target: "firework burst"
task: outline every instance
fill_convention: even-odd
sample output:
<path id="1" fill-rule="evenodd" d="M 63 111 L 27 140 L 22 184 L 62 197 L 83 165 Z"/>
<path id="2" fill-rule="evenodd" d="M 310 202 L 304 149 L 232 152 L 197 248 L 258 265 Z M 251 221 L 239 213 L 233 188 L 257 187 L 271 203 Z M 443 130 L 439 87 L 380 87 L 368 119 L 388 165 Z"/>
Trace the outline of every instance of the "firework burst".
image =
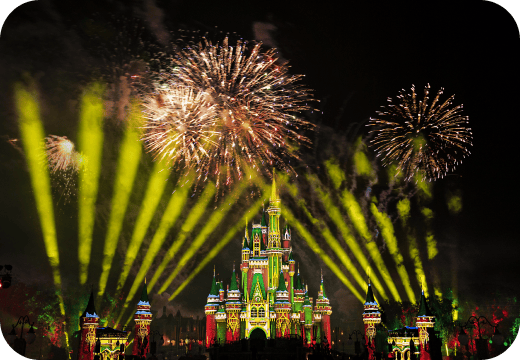
<path id="1" fill-rule="evenodd" d="M 407 182 L 417 174 L 423 179 L 434 180 L 445 176 L 449 171 L 453 171 L 457 165 L 461 163 L 462 159 L 471 154 L 467 147 L 472 145 L 472 135 L 471 128 L 467 127 L 468 117 L 461 114 L 463 106 L 451 107 L 454 95 L 444 102 L 440 103 L 440 97 L 443 93 L 443 87 L 438 92 L 430 106 L 428 102 L 430 85 L 426 85 L 424 92 L 424 99 L 418 101 L 414 85 L 410 94 L 401 89 L 397 104 L 393 103 L 392 98 L 388 98 L 389 105 L 383 106 L 384 110 L 377 112 L 379 118 L 371 118 L 368 126 L 374 126 L 375 139 L 371 140 L 371 145 L 376 151 L 377 157 L 382 157 L 382 161 L 385 166 L 395 163 L 399 173 L 403 173 Z"/>
<path id="2" fill-rule="evenodd" d="M 260 43 L 248 49 L 247 42 L 238 41 L 235 47 L 229 45 L 227 37 L 221 44 L 215 44 L 204 38 L 202 42 L 182 49 L 172 59 L 170 75 L 171 79 L 159 86 L 170 88 L 156 92 L 164 99 L 162 92 L 175 92 L 179 85 L 190 88 L 203 111 L 189 110 L 189 117 L 177 111 L 180 106 L 170 101 L 160 101 L 167 106 L 165 112 L 173 112 L 186 118 L 181 122 L 191 124 L 185 128 L 193 129 L 192 137 L 204 140 L 195 142 L 190 140 L 185 144 L 177 143 L 177 151 L 170 150 L 173 141 L 166 141 L 165 131 L 154 131 L 147 136 L 148 148 L 156 153 L 167 154 L 175 161 L 180 157 L 195 160 L 202 177 L 215 176 L 217 184 L 230 184 L 233 180 L 242 178 L 246 167 L 267 173 L 272 165 L 284 170 L 293 170 L 289 159 L 299 159 L 298 148 L 299 144 L 310 144 L 310 140 L 300 132 L 305 129 L 312 129 L 313 125 L 297 117 L 299 112 L 311 109 L 306 102 L 313 100 L 310 91 L 297 83 L 304 75 L 289 75 L 287 64 L 278 64 L 275 49 L 262 51 Z M 149 127 L 155 128 L 166 127 L 174 128 L 171 123 L 176 116 L 164 116 L 164 111 L 148 112 Z"/>
<path id="3" fill-rule="evenodd" d="M 145 109 L 146 123 L 144 127 L 145 132 L 141 139 L 145 142 L 145 148 L 154 154 L 155 158 L 167 159 L 173 164 L 188 168 L 196 167 L 198 171 L 207 169 L 210 159 L 210 154 L 217 144 L 216 139 L 219 133 L 215 131 L 215 107 L 205 101 L 205 93 L 168 81 L 163 81 L 155 90 L 151 96 L 144 96 L 143 101 Z"/>
<path id="4" fill-rule="evenodd" d="M 49 135 L 45 140 L 46 158 L 49 168 L 53 185 L 61 190 L 60 200 L 64 195 L 66 203 L 74 193 L 75 195 L 76 183 L 76 176 L 78 171 L 83 167 L 84 161 L 83 156 L 75 150 L 74 143 L 64 136 Z"/>

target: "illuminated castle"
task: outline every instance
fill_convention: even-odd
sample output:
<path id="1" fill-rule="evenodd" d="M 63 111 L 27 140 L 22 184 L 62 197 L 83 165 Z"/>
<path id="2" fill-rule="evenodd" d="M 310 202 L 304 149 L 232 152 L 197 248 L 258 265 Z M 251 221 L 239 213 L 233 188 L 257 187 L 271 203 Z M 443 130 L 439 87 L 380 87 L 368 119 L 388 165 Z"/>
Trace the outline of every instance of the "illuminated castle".
<path id="1" fill-rule="evenodd" d="M 225 292 L 223 282 L 216 282 L 215 273 L 205 309 L 206 319 L 206 346 L 210 347 L 216 343 L 222 344 L 250 338 L 288 338 L 292 336 L 301 336 L 308 347 L 314 342 L 330 344 L 331 335 L 330 324 L 331 307 L 324 288 L 322 275 L 320 287 L 314 308 L 306 286 L 304 288 L 292 254 L 291 233 L 287 226 L 282 232 L 280 228 L 281 203 L 276 187 L 276 183 L 273 177 L 272 191 L 267 212 L 269 219 L 268 224 L 263 211 L 260 224 L 253 224 L 251 238 L 246 227 L 242 248 L 242 258 L 240 266 L 241 279 L 233 268 L 230 284 Z"/>

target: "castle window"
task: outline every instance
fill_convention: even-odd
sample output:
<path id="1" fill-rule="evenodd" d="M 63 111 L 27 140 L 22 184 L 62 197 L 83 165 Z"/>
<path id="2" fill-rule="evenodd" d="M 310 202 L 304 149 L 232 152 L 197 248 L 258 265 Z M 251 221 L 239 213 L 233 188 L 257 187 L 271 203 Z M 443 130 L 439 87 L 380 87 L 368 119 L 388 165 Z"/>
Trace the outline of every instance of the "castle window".
<path id="1" fill-rule="evenodd" d="M 252 307 L 251 310 L 251 317 L 258 317 L 258 311 L 256 307 Z"/>
<path id="2" fill-rule="evenodd" d="M 258 316 L 261 317 L 265 317 L 265 310 L 262 306 L 259 310 L 259 312 Z"/>

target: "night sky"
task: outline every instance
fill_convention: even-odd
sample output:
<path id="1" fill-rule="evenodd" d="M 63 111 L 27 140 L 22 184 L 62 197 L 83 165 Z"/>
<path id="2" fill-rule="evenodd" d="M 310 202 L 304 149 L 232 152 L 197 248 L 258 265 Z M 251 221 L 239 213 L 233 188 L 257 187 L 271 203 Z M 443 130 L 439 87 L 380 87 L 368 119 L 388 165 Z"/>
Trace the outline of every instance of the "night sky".
<path id="1" fill-rule="evenodd" d="M 13 264 L 13 288 L 18 282 L 45 288 L 53 286 L 27 166 L 20 145 L 9 141 L 20 137 L 13 97 L 13 84 L 31 77 L 38 85 L 45 133 L 67 137 L 76 142 L 78 100 L 86 85 L 93 79 L 111 73 L 123 54 L 111 48 L 114 33 L 121 32 L 132 47 L 165 46 L 185 33 L 199 30 L 217 40 L 227 33 L 234 39 L 260 40 L 268 29 L 269 39 L 291 66 L 291 74 L 306 74 L 303 83 L 314 91 L 318 111 L 304 116 L 317 125 L 313 148 L 305 150 L 302 157 L 311 172 L 323 175 L 322 162 L 357 136 L 368 136 L 366 124 L 388 97 L 396 97 L 401 89 L 409 90 L 413 83 L 421 97 L 424 86 L 430 83 L 433 94 L 441 87 L 445 88 L 444 99 L 455 93 L 454 105 L 463 104 L 473 132 L 471 155 L 450 175 L 435 182 L 430 206 L 435 212 L 434 231 L 439 253 L 433 261 L 425 261 L 426 273 L 439 272 L 441 288 L 457 286 L 459 296 L 484 304 L 492 302 L 496 295 L 515 296 L 520 295 L 518 227 L 517 129 L 520 73 L 519 33 L 513 18 L 503 9 L 489 1 L 455 4 L 448 2 L 345 2 L 342 7 L 321 3 L 306 5 L 296 1 L 270 2 L 212 2 L 203 6 L 197 1 L 93 1 L 75 2 L 42 0 L 23 5 L 11 14 L 3 27 L 0 40 L 0 218 L 1 263 Z M 204 256 L 213 243 L 206 244 L 164 294 L 157 294 L 158 286 L 150 290 L 154 309 L 162 313 L 162 305 L 187 315 L 202 316 L 215 263 L 221 277 L 228 283 L 234 261 L 240 261 L 241 232 L 171 303 L 166 299 Z M 293 248 L 303 276 L 312 295 L 318 292 L 319 272 L 323 267 L 326 288 L 335 313 L 332 326 L 361 327 L 361 304 L 293 229 Z M 87 283 L 97 286 L 117 160 L 117 145 L 106 143 L 104 147 L 102 172 L 97 204 L 91 265 Z M 64 290 L 78 285 L 77 247 L 77 204 L 73 196 L 70 202 L 54 201 Z M 147 154 L 142 159 L 108 283 L 108 293 L 118 280 L 117 267 L 125 253 L 152 161 Z M 116 138 L 122 133 L 120 119 L 113 115 L 105 124 L 105 139 Z M 460 214 L 452 215 L 446 209 L 448 193 L 461 193 L 463 208 Z M 157 214 L 142 246 L 148 245 L 159 218 Z M 212 237 L 214 244 L 227 227 L 221 223 Z M 420 288 L 409 266 L 414 293 L 420 295 Z M 397 232 L 399 244 L 406 250 L 406 237 Z M 387 210 L 399 226 L 395 205 Z M 317 208 L 314 217 L 327 219 L 327 215 Z M 172 242 L 178 229 L 174 227 L 166 240 Z M 304 217 L 299 217 L 305 226 L 312 227 Z M 143 29 L 138 35 L 133 29 L 135 25 Z M 403 286 L 398 285 L 399 292 L 404 296 Z M 380 177 L 382 190 L 386 178 Z M 167 200 L 163 197 L 160 208 Z"/>

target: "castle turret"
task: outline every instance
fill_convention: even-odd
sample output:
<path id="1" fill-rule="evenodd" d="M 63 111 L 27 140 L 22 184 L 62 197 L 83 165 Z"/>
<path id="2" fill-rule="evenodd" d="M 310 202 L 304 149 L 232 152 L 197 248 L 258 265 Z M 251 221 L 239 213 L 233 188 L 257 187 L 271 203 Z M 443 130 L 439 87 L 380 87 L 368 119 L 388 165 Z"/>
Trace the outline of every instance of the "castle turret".
<path id="1" fill-rule="evenodd" d="M 147 292 L 146 279 L 142 291 L 140 300 L 137 305 L 137 310 L 134 316 L 135 325 L 134 332 L 134 338 L 132 355 L 141 356 L 145 356 L 149 353 L 150 341 L 149 337 L 150 331 L 150 326 L 152 319 L 152 314 L 150 310 L 150 305 Z"/>
<path id="2" fill-rule="evenodd" d="M 421 360 L 431 360 L 432 356 L 431 357 L 430 335 L 434 336 L 433 330 L 435 323 L 435 316 L 431 312 L 427 304 L 426 300 L 423 289 L 422 291 L 420 302 L 420 306 L 416 320 L 416 325 L 419 329 L 419 343 L 420 356 Z"/>
<path id="3" fill-rule="evenodd" d="M 241 298 L 241 294 L 237 284 L 235 270 L 234 265 L 230 285 L 227 292 L 226 308 L 227 320 L 226 343 L 235 342 L 240 340 L 240 314 L 242 307 Z"/>
<path id="4" fill-rule="evenodd" d="M 283 256 L 283 261 L 287 263 L 288 261 L 289 255 L 291 251 L 291 232 L 288 226 L 286 225 L 283 231 L 282 242 L 282 248 L 284 249 Z"/>
<path id="5" fill-rule="evenodd" d="M 94 356 L 94 352 L 96 340 L 96 330 L 99 324 L 99 317 L 96 313 L 94 305 L 93 291 L 92 289 L 87 306 L 84 312 L 80 318 L 80 327 L 81 331 L 79 351 L 78 360 L 93 360 Z"/>
<path id="6" fill-rule="evenodd" d="M 291 333 L 290 325 L 291 323 L 290 316 L 291 308 L 291 304 L 289 300 L 289 293 L 286 286 L 283 272 L 280 272 L 279 277 L 279 283 L 276 292 L 276 299 L 274 303 L 274 308 L 276 315 L 276 338 L 285 337 L 289 337 Z"/>
<path id="7" fill-rule="evenodd" d="M 313 337 L 313 333 L 312 329 L 313 327 L 313 323 L 312 304 L 308 294 L 308 289 L 306 286 L 305 292 L 305 296 L 304 301 L 302 306 L 303 310 L 304 336 L 304 343 L 308 346 L 312 346 Z"/>
<path id="8" fill-rule="evenodd" d="M 219 289 L 217 284 L 214 269 L 214 275 L 212 281 L 211 289 L 209 294 L 207 298 L 207 304 L 205 305 L 206 323 L 206 347 L 210 347 L 214 345 L 216 339 L 217 333 L 216 321 L 215 316 L 218 310 L 219 306 Z"/>
<path id="9" fill-rule="evenodd" d="M 317 341 L 321 342 L 322 338 L 326 341 L 330 349 L 331 343 L 331 334 L 330 317 L 332 312 L 329 300 L 325 292 L 323 278 L 323 274 L 321 274 L 321 279 L 320 290 L 319 290 L 314 313 L 315 313 L 315 321 L 317 324 Z"/>
<path id="10" fill-rule="evenodd" d="M 245 235 L 242 246 L 242 261 L 240 267 L 242 278 L 241 284 L 245 294 L 247 300 L 248 279 L 249 263 L 249 262 L 251 251 L 251 249 L 248 240 L 248 236 L 247 225 L 246 223 L 245 234 Z"/>
<path id="11" fill-rule="evenodd" d="M 269 205 L 267 211 L 269 215 L 268 244 L 266 251 L 268 258 L 269 269 L 268 286 L 272 302 L 274 301 L 275 293 L 278 283 L 279 274 L 282 268 L 282 258 L 283 250 L 281 246 L 281 237 L 279 223 L 279 219 L 281 212 L 281 201 L 278 195 L 275 178 L 273 173 L 273 180 Z"/>
<path id="12" fill-rule="evenodd" d="M 371 285 L 369 279 L 366 300 L 364 304 L 363 320 L 365 328 L 365 333 L 366 345 L 368 352 L 368 360 L 375 360 L 375 342 L 376 330 L 375 325 L 381 323 L 381 314 L 379 308 L 379 306 L 374 297 Z"/>

